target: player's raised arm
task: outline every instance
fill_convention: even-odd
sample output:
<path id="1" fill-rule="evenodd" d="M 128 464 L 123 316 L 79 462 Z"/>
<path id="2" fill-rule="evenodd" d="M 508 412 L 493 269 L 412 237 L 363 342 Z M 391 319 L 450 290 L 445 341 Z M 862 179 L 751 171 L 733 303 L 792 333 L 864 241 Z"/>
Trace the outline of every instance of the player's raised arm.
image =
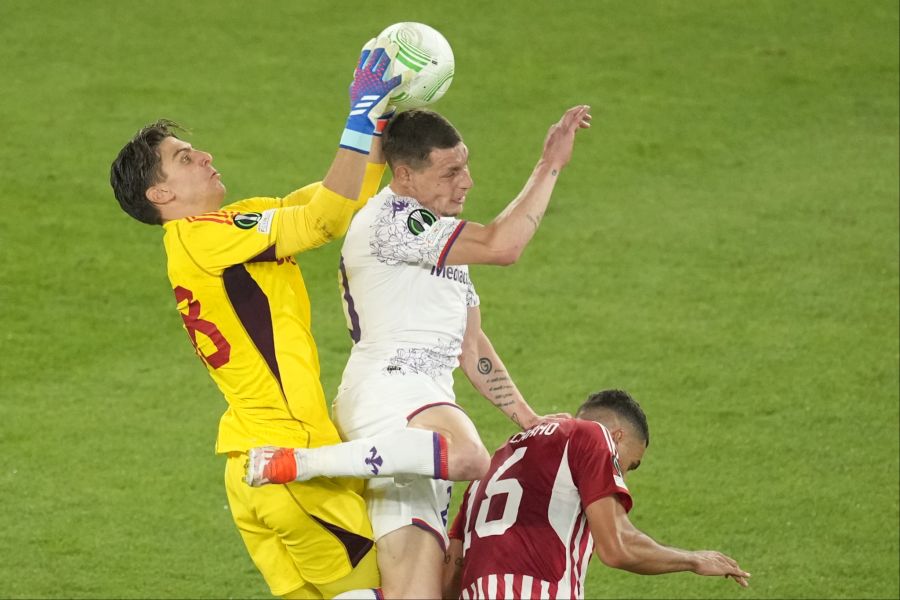
<path id="1" fill-rule="evenodd" d="M 592 502 L 585 510 L 592 536 L 595 541 L 595 551 L 603 563 L 610 567 L 646 575 L 688 571 L 701 575 L 730 577 L 746 588 L 750 574 L 741 569 L 736 561 L 726 555 L 713 551 L 690 551 L 661 545 L 635 527 L 629 520 L 624 507 L 613 494 Z"/>
<path id="2" fill-rule="evenodd" d="M 388 103 L 391 91 L 401 84 L 405 75 L 398 75 L 388 79 L 391 63 L 397 53 L 397 46 L 387 40 L 373 38 L 363 50 L 349 90 L 351 108 L 336 155 L 320 187 L 316 188 L 308 203 L 293 200 L 287 209 L 279 212 L 280 224 L 279 229 L 283 234 L 278 237 L 276 252 L 278 256 L 286 256 L 321 245 L 345 233 L 354 212 L 364 204 L 359 201 L 366 179 L 367 165 L 374 160 L 370 154 L 374 148 L 376 164 L 383 162 L 379 137 L 389 117 Z M 379 180 L 384 168 L 375 166 Z"/>
<path id="3" fill-rule="evenodd" d="M 446 264 L 484 264 L 507 265 L 516 262 L 540 225 L 559 175 L 571 158 L 576 133 L 578 129 L 590 127 L 590 106 L 580 105 L 568 110 L 557 123 L 551 126 L 545 140 L 542 154 L 525 186 L 517 197 L 488 225 L 467 223 L 447 255 Z"/>
<path id="4" fill-rule="evenodd" d="M 378 192 L 386 167 L 385 161 L 381 148 L 380 136 L 376 136 L 373 141 L 360 193 L 357 198 L 360 208 L 373 196 Z M 280 207 L 303 206 L 309 203 L 323 182 L 319 181 L 305 186 L 288 194 L 281 200 Z M 379 121 L 387 122 L 392 114 Z"/>

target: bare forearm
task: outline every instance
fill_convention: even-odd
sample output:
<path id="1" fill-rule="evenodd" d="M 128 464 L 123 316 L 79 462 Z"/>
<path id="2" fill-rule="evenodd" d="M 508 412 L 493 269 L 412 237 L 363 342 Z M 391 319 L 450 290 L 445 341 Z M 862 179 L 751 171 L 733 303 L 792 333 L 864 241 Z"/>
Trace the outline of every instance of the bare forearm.
<path id="1" fill-rule="evenodd" d="M 471 356 L 463 363 L 463 369 L 475 389 L 522 429 L 530 427 L 537 421 L 538 417 L 525 400 L 508 373 L 504 365 L 491 346 L 480 346 L 479 352 Z"/>
<path id="2" fill-rule="evenodd" d="M 442 582 L 443 598 L 458 598 L 461 586 L 461 575 L 464 562 L 462 548 L 462 540 L 451 538 L 445 555 Z"/>
<path id="3" fill-rule="evenodd" d="M 322 183 L 324 187 L 348 199 L 355 199 L 359 197 L 368 160 L 368 155 L 343 148 L 339 148 L 333 161 Z"/>
<path id="4" fill-rule="evenodd" d="M 636 529 L 623 536 L 624 550 L 612 566 L 635 573 L 647 575 L 686 571 L 695 571 L 697 564 L 694 552 L 661 545 L 645 534 Z"/>
<path id="5" fill-rule="evenodd" d="M 739 585 L 747 587 L 750 574 L 742 570 L 735 560 L 719 552 L 710 550 L 690 551 L 661 545 L 635 527 L 629 520 L 624 507 L 614 495 L 601 498 L 589 504 L 585 509 L 592 536 L 595 541 L 595 549 L 602 562 L 608 566 L 640 574 L 648 575 L 684 571 L 689 571 L 699 575 L 732 577 Z"/>
<path id="6" fill-rule="evenodd" d="M 463 230 L 446 257 L 446 263 L 455 265 L 472 264 L 510 265 L 518 261 L 525 247 L 533 237 L 544 216 L 559 175 L 570 159 L 576 130 L 590 126 L 589 106 L 581 105 L 569 109 L 558 122 L 550 127 L 541 156 L 520 194 L 490 223 L 485 226 L 475 223 Z"/>
<path id="7" fill-rule="evenodd" d="M 499 230 L 498 234 L 502 239 L 501 244 L 510 243 L 518 255 L 537 230 L 546 210 L 560 171 L 570 160 L 576 130 L 590 126 L 589 106 L 581 105 L 569 109 L 558 123 L 550 127 L 541 156 L 521 193 L 493 223 Z"/>
<path id="8" fill-rule="evenodd" d="M 542 159 L 537 165 L 520 193 L 489 226 L 495 230 L 497 246 L 509 248 L 518 257 L 535 234 L 545 214 L 560 171 Z"/>

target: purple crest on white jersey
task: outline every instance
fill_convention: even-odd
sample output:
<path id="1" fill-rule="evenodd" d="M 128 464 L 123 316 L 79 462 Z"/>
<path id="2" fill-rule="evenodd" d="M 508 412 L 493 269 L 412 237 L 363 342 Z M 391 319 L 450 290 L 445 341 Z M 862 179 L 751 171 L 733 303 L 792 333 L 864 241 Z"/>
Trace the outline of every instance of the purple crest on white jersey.
<path id="1" fill-rule="evenodd" d="M 366 458 L 365 459 L 365 464 L 369 465 L 372 469 L 373 475 L 378 475 L 379 470 L 383 463 L 383 458 L 377 453 L 377 449 L 373 446 L 370 450 L 371 456 Z"/>
<path id="2" fill-rule="evenodd" d="M 407 200 L 400 199 L 392 200 L 392 217 L 408 208 L 409 204 Z"/>

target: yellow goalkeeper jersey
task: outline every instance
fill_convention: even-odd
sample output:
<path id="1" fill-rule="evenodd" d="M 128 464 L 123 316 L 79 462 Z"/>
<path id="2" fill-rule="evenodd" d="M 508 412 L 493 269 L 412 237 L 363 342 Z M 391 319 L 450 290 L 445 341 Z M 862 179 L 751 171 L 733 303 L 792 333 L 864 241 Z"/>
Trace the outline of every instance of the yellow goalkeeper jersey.
<path id="1" fill-rule="evenodd" d="M 166 222 L 164 240 L 170 279 L 184 327 L 196 351 L 229 404 L 219 423 L 216 452 L 244 451 L 255 446 L 314 447 L 341 442 L 329 416 L 321 384 L 318 356 L 310 325 L 310 304 L 301 272 L 293 256 L 344 235 L 355 211 L 377 191 L 385 166 L 369 164 L 359 200 L 346 199 L 315 182 L 282 198 L 253 198 L 230 204 L 215 212 Z"/>

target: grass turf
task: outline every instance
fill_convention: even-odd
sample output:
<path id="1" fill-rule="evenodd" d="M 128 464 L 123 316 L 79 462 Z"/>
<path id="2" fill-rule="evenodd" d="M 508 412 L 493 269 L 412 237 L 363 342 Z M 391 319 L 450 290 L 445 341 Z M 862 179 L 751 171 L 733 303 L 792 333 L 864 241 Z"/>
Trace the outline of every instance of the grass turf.
<path id="1" fill-rule="evenodd" d="M 2 348 L 0 597 L 169 598 L 269 597 L 229 518 L 213 438 L 223 402 L 186 341 L 166 279 L 159 231 L 136 223 L 119 211 L 107 185 L 109 162 L 134 129 L 162 115 L 190 125 L 193 145 L 212 151 L 232 200 L 255 194 L 279 195 L 323 176 L 346 113 L 346 87 L 358 46 L 387 23 L 414 19 L 436 25 L 454 45 L 459 75 L 438 108 L 461 129 L 469 145 L 475 183 L 466 217 L 487 222 L 517 193 L 538 155 L 545 128 L 571 104 L 592 103 L 595 128 L 582 134 L 539 233 L 520 264 L 508 269 L 473 267 L 486 329 L 520 387 L 540 412 L 571 410 L 591 391 L 616 385 L 634 393 L 649 414 L 652 442 L 642 468 L 630 477 L 636 524 L 664 543 L 731 553 L 754 575 L 751 589 L 685 574 L 643 578 L 592 564 L 587 597 L 680 598 L 898 598 L 898 498 L 898 9 L 895 2 L 790 1 L 601 2 L 433 3 L 420 7 L 324 3 L 166 2 L 147 4 L 86 1 L 0 3 L 0 125 L 5 134 L 0 150 Z M 311 294 L 326 393 L 335 391 L 348 348 L 336 286 L 337 244 L 299 257 Z M 492 449 L 513 430 L 461 377 L 457 393 Z"/>

